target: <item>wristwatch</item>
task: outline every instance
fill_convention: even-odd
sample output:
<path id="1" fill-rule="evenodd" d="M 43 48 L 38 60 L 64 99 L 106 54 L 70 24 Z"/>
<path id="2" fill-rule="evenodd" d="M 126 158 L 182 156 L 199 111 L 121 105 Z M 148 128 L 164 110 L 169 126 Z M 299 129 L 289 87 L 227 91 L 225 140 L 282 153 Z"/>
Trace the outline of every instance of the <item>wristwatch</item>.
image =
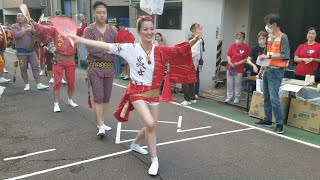
<path id="1" fill-rule="evenodd" d="M 272 55 L 269 55 L 269 59 L 271 59 Z"/>

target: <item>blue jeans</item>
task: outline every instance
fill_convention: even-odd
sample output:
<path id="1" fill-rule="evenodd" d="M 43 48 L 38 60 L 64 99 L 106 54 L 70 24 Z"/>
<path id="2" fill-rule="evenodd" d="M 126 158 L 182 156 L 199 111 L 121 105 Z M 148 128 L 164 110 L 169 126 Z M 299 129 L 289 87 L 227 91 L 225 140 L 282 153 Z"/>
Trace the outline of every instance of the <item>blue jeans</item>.
<path id="1" fill-rule="evenodd" d="M 195 95 L 199 96 L 199 90 L 200 84 L 199 73 L 199 71 L 200 73 L 199 68 L 197 68 L 196 75 L 197 82 L 195 84 Z"/>
<path id="2" fill-rule="evenodd" d="M 114 62 L 114 66 L 115 74 L 117 75 L 121 74 L 121 64 L 120 57 L 119 56 L 115 56 Z"/>
<path id="3" fill-rule="evenodd" d="M 282 68 L 274 68 L 266 67 L 265 70 L 263 77 L 263 83 L 264 103 L 264 110 L 265 114 L 264 121 L 267 122 L 271 122 L 272 118 L 272 110 L 273 112 L 276 120 L 276 124 L 279 125 L 283 125 L 284 121 L 281 107 L 279 97 L 279 91 L 284 74 L 284 69 Z"/>

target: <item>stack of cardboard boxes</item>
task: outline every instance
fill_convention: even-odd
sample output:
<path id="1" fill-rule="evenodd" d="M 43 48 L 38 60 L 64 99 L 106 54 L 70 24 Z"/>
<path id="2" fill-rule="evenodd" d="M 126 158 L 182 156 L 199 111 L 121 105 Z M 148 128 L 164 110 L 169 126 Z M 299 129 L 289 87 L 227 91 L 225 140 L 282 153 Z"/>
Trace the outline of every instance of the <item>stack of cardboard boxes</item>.
<path id="1" fill-rule="evenodd" d="M 308 102 L 297 100 L 293 98 L 285 97 L 280 97 L 280 102 L 282 110 L 284 117 L 284 123 L 289 125 L 309 131 L 320 135 L 320 105 Z M 264 101 L 263 94 L 254 91 L 252 98 L 249 112 L 249 116 L 251 116 L 260 119 L 264 119 Z M 274 114 L 271 122 L 275 122 Z"/>

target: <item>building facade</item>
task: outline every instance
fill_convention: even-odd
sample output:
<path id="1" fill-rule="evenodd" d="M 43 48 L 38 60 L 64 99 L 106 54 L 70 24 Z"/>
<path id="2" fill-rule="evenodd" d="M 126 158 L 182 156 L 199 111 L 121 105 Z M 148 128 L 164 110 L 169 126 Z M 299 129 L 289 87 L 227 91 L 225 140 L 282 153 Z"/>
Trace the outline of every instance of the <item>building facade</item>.
<path id="1" fill-rule="evenodd" d="M 307 27 L 314 27 L 320 30 L 320 19 L 316 18 L 320 13 L 317 8 L 320 4 L 320 0 L 220 0 L 166 0 L 163 15 L 159 16 L 153 16 L 157 32 L 162 33 L 166 44 L 171 45 L 187 40 L 190 35 L 189 28 L 192 23 L 198 22 L 203 25 L 203 35 L 206 50 L 203 57 L 205 63 L 200 76 L 201 80 L 201 90 L 210 90 L 213 84 L 212 77 L 215 76 L 216 63 L 220 53 L 222 62 L 226 60 L 226 52 L 231 43 L 234 42 L 234 37 L 236 33 L 241 31 L 246 34 L 246 42 L 251 46 L 256 45 L 256 36 L 259 31 L 264 29 L 265 24 L 263 20 L 264 16 L 270 13 L 278 13 L 281 17 L 281 29 L 288 35 L 292 54 L 299 44 L 305 41 Z M 91 6 L 97 0 L 2 0 L 0 3 L 0 22 L 3 24 L 11 24 L 15 22 L 15 17 L 19 10 L 19 5 L 25 3 L 30 9 L 31 16 L 37 20 L 43 12 L 47 16 L 53 16 L 57 10 L 75 20 L 78 13 L 85 14 L 87 22 L 93 22 Z M 108 6 L 108 21 L 115 24 L 120 21 L 125 22 L 131 33 L 137 37 L 135 41 L 140 41 L 135 28 L 136 20 L 140 15 L 146 14 L 139 7 L 140 0 L 103 0 Z"/>

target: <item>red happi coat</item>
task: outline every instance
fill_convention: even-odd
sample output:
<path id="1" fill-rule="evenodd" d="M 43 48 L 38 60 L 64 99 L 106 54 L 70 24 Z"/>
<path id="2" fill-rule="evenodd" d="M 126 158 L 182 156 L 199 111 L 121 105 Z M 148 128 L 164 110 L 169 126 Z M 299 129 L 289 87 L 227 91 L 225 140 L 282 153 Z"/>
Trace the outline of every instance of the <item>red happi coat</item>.
<path id="1" fill-rule="evenodd" d="M 154 50 L 154 60 L 155 62 L 153 76 L 152 86 L 135 86 L 130 82 L 124 95 L 118 107 L 114 113 L 114 115 L 118 121 L 123 122 L 128 121 L 130 111 L 135 110 L 129 99 L 129 95 L 138 94 L 154 89 L 159 89 L 161 85 L 164 75 L 164 67 L 168 62 L 170 66 L 170 81 L 174 83 L 192 83 L 196 82 L 196 77 L 194 65 L 193 65 L 191 49 L 189 42 L 183 42 L 172 47 L 164 46 L 156 46 Z M 163 94 L 169 94 L 172 92 L 163 92 Z M 159 96 L 157 100 L 159 101 Z"/>

